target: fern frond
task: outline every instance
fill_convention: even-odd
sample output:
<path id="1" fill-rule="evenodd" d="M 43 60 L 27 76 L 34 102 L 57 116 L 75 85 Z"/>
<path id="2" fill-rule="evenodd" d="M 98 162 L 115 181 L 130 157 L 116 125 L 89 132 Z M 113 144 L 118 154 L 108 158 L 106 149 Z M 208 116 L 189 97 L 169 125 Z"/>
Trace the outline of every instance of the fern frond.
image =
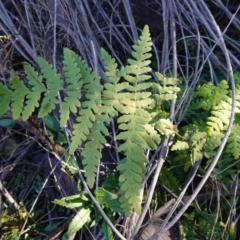
<path id="1" fill-rule="evenodd" d="M 240 84 L 236 85 L 235 89 L 235 93 L 236 103 L 235 113 L 240 113 Z M 232 92 L 231 90 L 230 98 L 232 99 Z"/>
<path id="2" fill-rule="evenodd" d="M 76 120 L 77 122 L 74 126 L 73 135 L 71 140 L 72 142 L 69 151 L 72 154 L 82 142 L 85 141 L 84 146 L 84 150 L 82 151 L 83 161 L 84 170 L 86 171 L 85 175 L 88 183 L 92 188 L 95 180 L 95 174 L 101 158 L 101 150 L 106 142 L 105 137 L 108 133 L 107 129 L 104 124 L 110 122 L 110 117 L 105 113 L 101 107 L 102 102 L 102 98 L 101 94 L 103 87 L 100 83 L 100 79 L 93 70 L 86 65 L 85 61 L 74 53 L 69 51 L 70 57 L 74 59 L 73 64 L 77 63 L 77 67 L 80 71 L 76 78 L 77 82 L 76 83 L 75 88 L 78 87 L 84 91 L 86 100 L 82 104 L 82 108 L 79 112 L 79 116 Z M 77 79 L 81 76 L 81 84 Z M 80 96 L 80 91 L 77 99 L 76 97 L 76 103 Z M 77 92 L 75 96 L 77 97 Z"/>
<path id="3" fill-rule="evenodd" d="M 214 86 L 213 83 L 210 82 L 206 84 L 199 86 L 197 90 L 197 95 L 203 97 L 203 101 L 201 102 L 199 106 L 205 110 L 209 110 L 214 107 L 218 104 L 220 100 L 222 101 L 226 101 L 227 96 L 229 93 L 229 87 L 226 81 L 225 80 L 221 80 L 217 86 Z"/>
<path id="4" fill-rule="evenodd" d="M 128 59 L 128 62 L 129 66 L 127 66 L 126 71 L 127 74 L 123 77 L 128 81 L 133 83 L 137 83 L 140 81 L 144 81 L 148 79 L 150 79 L 150 75 L 146 74 L 152 70 L 149 66 L 150 64 L 150 60 L 147 60 L 152 57 L 151 50 L 152 44 L 150 36 L 150 34 L 148 26 L 145 26 L 139 39 L 137 42 L 137 44 L 133 45 L 132 59 Z M 131 78 L 128 74 L 131 73 L 135 75 L 136 77 Z"/>
<path id="5" fill-rule="evenodd" d="M 84 170 L 86 171 L 85 175 L 87 179 L 87 181 L 91 189 L 93 187 L 95 180 L 95 174 L 101 158 L 102 157 L 101 152 L 101 150 L 106 142 L 106 140 L 104 136 L 108 136 L 109 134 L 108 130 L 107 129 L 104 124 L 106 120 L 106 115 L 98 115 L 96 116 L 96 120 L 93 124 L 93 128 L 92 126 L 91 132 L 87 137 L 87 141 L 82 152 L 82 156 L 84 156 L 83 164 L 84 166 Z"/>
<path id="6" fill-rule="evenodd" d="M 81 75 L 80 70 L 77 66 L 77 63 L 76 63 L 71 50 L 64 48 L 64 58 L 63 62 L 64 64 L 63 71 L 64 69 L 65 80 L 67 84 L 67 89 L 65 90 L 67 94 L 68 95 L 64 97 L 64 101 L 62 102 L 62 106 L 60 110 L 60 126 L 64 126 L 69 118 L 69 116 L 70 112 L 75 113 L 77 112 L 77 108 L 81 106 L 80 102 L 81 94 L 82 81 L 80 81 L 82 76 Z"/>
<path id="7" fill-rule="evenodd" d="M 181 186 L 177 178 L 169 168 L 165 166 L 164 165 L 161 171 L 160 176 L 159 178 L 162 184 L 166 185 L 169 189 L 173 191 L 173 193 L 178 194 L 180 191 Z"/>
<path id="8" fill-rule="evenodd" d="M 239 161 L 234 160 L 232 157 L 232 153 L 228 153 L 224 152 L 220 157 L 216 166 L 213 173 L 214 178 L 222 182 L 227 183 L 232 183 L 233 178 L 231 177 L 234 176 L 236 173 L 236 169 L 239 169 L 240 166 Z"/>
<path id="9" fill-rule="evenodd" d="M 174 128 L 174 126 L 172 122 L 168 119 L 159 119 L 155 124 L 156 129 L 162 134 L 167 136 L 171 135 L 175 133 Z"/>
<path id="10" fill-rule="evenodd" d="M 12 99 L 14 95 L 13 91 L 11 90 L 6 86 L 4 86 L 0 81 L 0 116 L 3 116 L 8 110 Z"/>
<path id="11" fill-rule="evenodd" d="M 119 162 L 118 169 L 121 174 L 119 179 L 120 183 L 120 191 L 122 195 L 120 199 L 123 208 L 126 214 L 129 215 L 133 209 L 140 214 L 141 204 L 139 197 L 139 192 L 144 176 L 145 168 L 144 164 L 147 160 L 147 159 L 144 153 L 144 148 L 149 149 L 155 149 L 161 140 L 152 126 L 148 125 L 151 119 L 150 114 L 145 109 L 154 102 L 150 97 L 153 94 L 148 90 L 152 84 L 144 82 L 151 78 L 149 65 L 151 61 L 147 60 L 151 57 L 150 51 L 152 45 L 148 27 L 145 27 L 139 40 L 136 45 L 134 45 L 131 59 L 128 59 L 128 65 L 118 70 L 114 59 L 111 58 L 106 52 L 102 50 L 102 54 L 109 83 L 106 83 L 104 87 L 102 104 L 108 107 L 107 114 L 114 116 L 121 114 L 117 121 L 121 132 L 117 135 L 117 139 L 123 142 L 117 150 L 124 153 L 125 158 Z M 119 82 L 121 78 L 121 84 Z"/>
<path id="12" fill-rule="evenodd" d="M 189 146 L 188 142 L 184 141 L 177 140 L 177 142 L 176 143 L 172 145 L 171 150 L 173 151 L 180 150 L 184 150 L 189 149 L 190 146 Z"/>
<path id="13" fill-rule="evenodd" d="M 29 89 L 24 85 L 22 81 L 19 80 L 19 77 L 15 77 L 11 82 L 11 86 L 14 91 L 14 94 L 12 98 L 12 102 L 11 107 L 12 107 L 13 119 L 16 119 L 21 115 L 23 107 L 24 106 L 25 96 L 30 93 Z"/>
<path id="14" fill-rule="evenodd" d="M 101 55 L 103 59 L 104 63 L 104 68 L 105 66 L 106 73 L 105 73 L 110 83 L 115 84 L 113 85 L 117 84 L 122 75 L 122 72 L 117 68 L 118 66 L 114 58 L 113 58 L 103 49 L 101 49 Z"/>
<path id="15" fill-rule="evenodd" d="M 51 63 L 50 65 L 44 58 L 38 57 L 38 62 L 41 68 L 41 71 L 46 82 L 47 89 L 44 95 L 38 115 L 39 119 L 45 116 L 54 109 L 59 102 L 57 98 L 59 90 L 63 90 L 63 82 L 60 78 L 60 76 L 53 67 Z"/>
<path id="16" fill-rule="evenodd" d="M 226 151 L 227 153 L 231 153 L 234 158 L 234 159 L 238 159 L 240 156 L 240 124 L 235 124 L 237 123 L 233 124 L 232 130 L 229 138 L 228 139 L 226 147 Z"/>
<path id="17" fill-rule="evenodd" d="M 101 95 L 100 93 L 103 87 L 100 84 L 100 78 L 96 76 L 96 74 L 91 68 L 87 67 L 86 63 L 82 59 L 82 58 L 78 56 L 74 53 L 70 52 L 71 56 L 77 64 L 77 68 L 80 69 L 80 73 L 82 76 L 81 80 L 83 85 L 83 89 L 85 93 L 86 100 L 82 104 L 82 109 L 80 109 L 78 116 L 80 116 L 76 119 L 77 123 L 74 126 L 73 135 L 71 141 L 72 142 L 69 151 L 72 154 L 83 141 L 87 140 L 87 136 L 90 134 L 93 124 L 96 120 L 96 115 L 99 111 L 99 106 L 101 103 Z M 81 84 L 78 81 L 77 84 Z"/>
<path id="18" fill-rule="evenodd" d="M 24 63 L 24 68 L 27 80 L 31 90 L 29 92 L 26 96 L 27 100 L 26 101 L 26 105 L 23 110 L 22 115 L 22 117 L 24 121 L 28 119 L 32 114 L 35 109 L 35 108 L 39 107 L 39 103 L 41 96 L 42 93 L 46 92 L 46 88 L 44 84 L 43 85 L 43 80 L 42 75 L 40 75 L 35 71 L 33 67 L 31 67 L 28 63 Z"/>
<path id="19" fill-rule="evenodd" d="M 161 84 L 153 84 L 154 89 L 156 89 L 158 93 L 153 96 L 157 99 L 157 102 L 158 104 L 162 102 L 164 100 L 166 101 L 176 99 L 177 97 L 177 93 L 180 92 L 180 88 L 176 86 L 182 82 L 179 79 L 175 78 L 168 78 L 164 77 L 161 73 L 155 72 L 156 75 Z"/>
<path id="20" fill-rule="evenodd" d="M 133 143 L 133 139 L 129 139 L 123 144 L 119 146 L 119 151 L 124 151 L 126 157 L 121 160 L 117 168 L 121 173 L 119 180 L 121 188 L 120 192 L 122 195 L 120 199 L 122 208 L 123 208 L 126 215 L 130 215 L 133 207 L 137 214 L 140 214 L 141 210 L 141 203 L 139 197 L 139 190 L 142 186 L 142 181 L 144 177 L 144 173 L 146 170 L 144 164 L 147 160 L 147 159 L 142 148 L 137 145 L 138 144 Z"/>
<path id="21" fill-rule="evenodd" d="M 228 125 L 231 113 L 231 103 L 228 102 L 231 102 L 230 98 L 225 100 L 227 100 L 229 99 L 229 101 L 221 101 L 216 105 L 214 106 L 212 112 L 211 110 L 211 115 L 207 120 L 207 131 L 210 135 L 214 133 L 215 132 L 219 132 L 223 131 L 226 126 Z"/>

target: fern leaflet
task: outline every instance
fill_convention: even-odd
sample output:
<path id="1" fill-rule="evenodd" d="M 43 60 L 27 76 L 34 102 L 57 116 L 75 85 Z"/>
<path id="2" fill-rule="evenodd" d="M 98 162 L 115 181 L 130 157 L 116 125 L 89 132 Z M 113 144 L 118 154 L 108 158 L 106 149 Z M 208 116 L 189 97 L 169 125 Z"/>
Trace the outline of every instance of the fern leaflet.
<path id="1" fill-rule="evenodd" d="M 85 95 L 86 99 L 82 104 L 82 109 L 80 109 L 78 116 L 76 120 L 78 122 L 74 125 L 73 136 L 71 140 L 72 142 L 69 151 L 72 154 L 83 141 L 87 140 L 87 135 L 89 135 L 94 122 L 96 121 L 96 114 L 98 114 L 98 107 L 101 102 L 101 96 L 99 93 L 102 88 L 99 81 L 100 79 L 96 75 L 94 71 L 87 67 L 85 62 L 79 57 L 74 53 L 72 53 L 78 68 L 80 69 L 80 73 L 83 79 L 83 88 L 86 93 Z M 86 77 L 87 73 L 89 75 Z"/>
<path id="2" fill-rule="evenodd" d="M 29 86 L 31 86 L 30 89 L 29 93 L 26 96 L 27 100 L 26 101 L 26 105 L 24 108 L 22 113 L 22 117 L 24 121 L 28 119 L 32 114 L 35 109 L 35 108 L 39 107 L 39 101 L 41 97 L 41 93 L 45 92 L 46 90 L 45 86 L 42 81 L 43 81 L 42 76 L 37 73 L 28 63 L 25 63 L 24 66 L 25 71 Z"/>
<path id="3" fill-rule="evenodd" d="M 0 116 L 3 116 L 8 110 L 11 102 L 14 95 L 13 91 L 9 89 L 0 82 Z"/>
<path id="4" fill-rule="evenodd" d="M 41 73 L 42 71 L 43 76 L 46 80 L 46 86 L 47 86 L 45 94 L 44 92 L 44 96 L 38 115 L 39 119 L 45 116 L 49 113 L 55 108 L 58 103 L 57 96 L 58 96 L 58 92 L 63 89 L 63 82 L 60 78 L 60 76 L 56 71 L 51 64 L 50 64 L 44 59 L 40 57 L 38 57 L 38 62 L 41 68 Z"/>
<path id="5" fill-rule="evenodd" d="M 234 159 L 238 159 L 240 156 L 240 124 L 235 123 L 232 128 L 232 129 L 229 139 L 228 137 L 228 142 L 226 147 L 226 151 L 227 153 L 231 153 L 233 155 Z"/>
<path id="6" fill-rule="evenodd" d="M 77 108 L 81 106 L 80 100 L 81 96 L 81 89 L 82 85 L 80 69 L 77 66 L 77 62 L 76 64 L 75 59 L 72 55 L 72 51 L 69 51 L 71 50 L 65 48 L 64 51 L 64 62 L 63 60 L 64 65 L 63 69 L 65 74 L 65 81 L 68 83 L 66 91 L 68 96 L 65 97 L 60 110 L 60 126 L 64 126 L 69 118 L 70 110 L 73 114 L 77 112 Z"/>

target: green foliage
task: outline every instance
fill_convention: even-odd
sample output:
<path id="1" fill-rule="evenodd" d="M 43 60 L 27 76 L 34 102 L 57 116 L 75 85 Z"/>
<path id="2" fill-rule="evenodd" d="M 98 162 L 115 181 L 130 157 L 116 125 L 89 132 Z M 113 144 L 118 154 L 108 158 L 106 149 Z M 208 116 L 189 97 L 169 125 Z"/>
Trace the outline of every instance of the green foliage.
<path id="1" fill-rule="evenodd" d="M 235 123 L 232 128 L 232 130 L 229 138 L 228 139 L 228 143 L 226 148 L 226 152 L 229 153 L 231 153 L 234 158 L 234 159 L 238 159 L 240 156 L 240 125 L 239 123 Z"/>
<path id="2" fill-rule="evenodd" d="M 218 217 L 217 213 L 210 213 L 205 209 L 202 211 L 195 211 L 191 213 L 187 214 L 188 213 L 184 214 L 184 218 L 182 219 L 180 228 L 183 239 L 190 240 L 198 239 L 198 233 L 204 236 L 204 239 L 222 239 L 223 233 L 223 228 L 220 223 Z"/>
<path id="3" fill-rule="evenodd" d="M 64 49 L 62 74 L 57 73 L 56 69 L 42 58 L 38 58 L 40 72 L 35 71 L 28 63 L 24 64 L 26 82 L 17 77 L 13 78 L 7 87 L 0 82 L 0 116 L 4 115 L 8 110 L 12 111 L 13 120 L 21 117 L 25 121 L 36 112 L 39 118 L 45 118 L 47 128 L 56 133 L 61 132 L 62 127 L 66 126 L 71 115 L 75 115 L 76 117 L 68 153 L 69 158 L 77 151 L 81 159 L 88 185 L 92 188 L 95 183 L 95 175 L 102 156 L 101 151 L 106 143 L 109 135 L 107 127 L 112 119 L 116 121 L 118 130 L 116 138 L 118 146 L 116 150 L 123 156 L 120 160 L 117 167 L 118 173 L 109 177 L 115 182 L 114 187 L 110 186 L 109 181 L 105 181 L 102 186 L 96 189 L 95 194 L 100 204 L 107 210 L 109 217 L 113 218 L 115 211 L 129 215 L 134 211 L 140 215 L 142 201 L 139 194 L 145 174 L 148 161 L 146 152 L 157 150 L 160 143 L 162 135 L 169 136 L 175 134 L 178 138 L 171 148 L 169 165 L 177 162 L 181 169 L 186 171 L 199 160 L 206 159 L 206 168 L 214 156 L 229 122 L 232 107 L 231 90 L 225 80 L 221 81 L 216 87 L 212 82 L 198 86 L 186 115 L 187 124 L 178 131 L 177 127 L 168 119 L 169 110 L 166 106 L 170 100 L 178 98 L 180 80 L 173 78 L 167 78 L 158 72 L 154 73 L 158 82 L 153 81 L 151 74 L 150 61 L 152 44 L 148 27 L 145 27 L 128 60 L 126 66 L 119 67 L 116 62 L 105 50 L 101 50 L 107 82 L 103 84 L 100 78 L 86 63 L 80 56 L 68 49 Z M 236 81 L 236 116 L 233 128 L 224 153 L 215 172 L 219 179 L 231 179 L 232 169 L 228 170 L 226 157 L 230 158 L 232 164 L 240 155 L 240 79 L 239 75 L 235 73 Z M 91 207 L 89 199 L 80 194 L 54 201 L 54 203 L 69 208 L 79 208 L 78 212 L 71 223 L 67 233 L 69 235 L 81 229 L 84 225 L 92 222 L 92 213 L 96 210 Z M 163 167 L 160 180 L 176 193 L 180 192 L 180 183 L 185 173 L 181 173 L 181 178 L 174 174 L 174 169 Z M 113 238 L 112 232 L 102 220 L 102 229 L 109 239 Z M 59 122 L 51 116 L 51 112 L 59 109 Z M 206 230 L 208 225 L 203 224 L 207 221 L 203 220 L 202 228 Z M 194 234 L 190 234 L 188 239 L 195 238 Z M 119 191 L 116 195 L 116 184 L 118 184 Z"/>
<path id="4" fill-rule="evenodd" d="M 107 142 L 105 137 L 109 135 L 107 126 L 112 118 L 116 118 L 119 131 L 116 138 L 119 142 L 118 151 L 124 155 L 117 167 L 120 173 L 119 179 L 121 207 L 126 215 L 130 215 L 134 209 L 139 215 L 141 211 L 141 202 L 139 194 L 146 169 L 145 166 L 148 161 L 145 150 L 156 150 L 161 140 L 160 135 L 169 135 L 175 132 L 173 123 L 164 117 L 161 106 L 164 102 L 175 99 L 180 89 L 176 86 L 181 82 L 177 79 L 167 78 L 159 73 L 155 73 L 160 84 L 152 83 L 150 62 L 152 44 L 148 27 L 146 26 L 137 42 L 133 47 L 132 55 L 127 61 L 127 65 L 118 68 L 115 60 L 102 48 L 101 52 L 108 82 L 101 85 L 100 78 L 85 62 L 82 58 L 70 50 L 65 48 L 63 58 L 63 72 L 61 76 L 47 61 L 39 56 L 38 61 L 41 72 L 36 72 L 28 63 L 24 64 L 27 83 L 16 77 L 12 79 L 9 86 L 0 85 L 0 114 L 4 115 L 10 107 L 14 119 L 21 117 L 26 121 L 36 110 L 39 118 L 48 118 L 48 125 L 55 131 L 50 125 L 54 122 L 49 118 L 49 114 L 59 105 L 59 115 L 60 127 L 64 127 L 69 119 L 71 113 L 76 114 L 76 122 L 73 127 L 69 155 L 73 154 L 81 145 L 81 156 L 86 178 L 90 188 L 95 184 L 95 173 L 102 157 L 101 150 Z"/>
<path id="5" fill-rule="evenodd" d="M 232 103 L 231 90 L 225 80 L 221 80 L 217 86 L 210 82 L 199 86 L 195 92 L 192 104 L 189 107 L 189 112 L 185 118 L 189 120 L 193 116 L 192 120 L 185 128 L 184 136 L 186 140 L 178 140 L 171 148 L 172 151 L 188 151 L 189 159 L 185 164 L 185 170 L 188 170 L 191 165 L 204 158 L 211 159 L 215 154 L 217 148 L 220 144 L 229 123 L 230 115 L 231 115 Z M 239 141 L 239 128 L 240 120 L 238 116 L 240 103 L 239 90 L 239 85 L 236 85 L 236 104 L 237 106 L 236 111 L 237 113 L 230 137 L 227 142 L 225 152 L 231 154 L 234 159 L 238 159 L 240 155 Z M 200 119 L 195 118 L 194 113 L 198 112 L 201 117 Z M 235 76 L 239 76 L 236 73 Z"/>
<path id="6" fill-rule="evenodd" d="M 210 83 L 199 85 L 196 92 L 194 93 L 193 100 L 190 104 L 184 120 L 184 126 L 181 130 L 185 139 L 181 138 L 176 141 L 171 148 L 173 156 L 169 161 L 170 167 L 176 166 L 175 157 L 179 161 L 183 160 L 185 172 L 197 161 L 203 160 L 201 165 L 204 170 L 208 167 L 216 153 L 228 125 L 232 108 L 232 92 L 227 82 L 224 80 L 217 85 Z M 227 221 L 229 214 L 232 210 L 232 204 L 228 201 L 237 201 L 230 197 L 226 200 L 224 196 L 219 203 L 221 206 L 221 219 L 215 209 L 210 214 L 206 209 L 201 212 L 199 211 L 185 214 L 181 222 L 181 231 L 184 239 L 198 239 L 197 232 L 208 239 L 224 239 L 228 237 L 234 239 L 235 232 L 233 223 L 229 223 L 225 229 L 223 221 Z M 219 159 L 217 165 L 213 171 L 212 176 L 213 180 L 219 184 L 227 191 L 228 185 L 240 178 L 236 172 L 239 167 L 239 156 L 240 151 L 239 140 L 240 119 L 239 114 L 240 99 L 239 95 L 240 77 L 239 73 L 235 73 L 236 87 L 236 109 L 235 120 L 231 130 L 231 133 L 224 150 Z M 223 201 L 228 202 L 229 208 L 227 212 L 222 209 Z M 211 184 L 208 188 L 204 188 L 204 193 L 210 189 L 213 190 Z M 173 172 L 174 168 L 170 170 Z M 216 193 L 210 193 L 214 195 Z M 195 224 L 193 227 L 193 221 Z"/>
<path id="7" fill-rule="evenodd" d="M 66 95 L 67 93 L 67 95 L 62 103 L 62 106 L 60 110 L 60 120 L 61 126 L 64 126 L 66 124 L 69 117 L 70 112 L 75 113 L 77 112 L 77 108 L 80 107 L 81 103 L 80 105 L 81 92 L 80 90 L 82 86 L 81 75 L 80 70 L 75 60 L 72 56 L 72 53 L 66 49 L 64 49 L 64 62 L 63 60 L 64 65 L 63 69 L 65 74 L 65 80 L 67 84 Z"/>
<path id="8" fill-rule="evenodd" d="M 155 149 L 160 140 L 157 131 L 149 123 L 151 119 L 150 113 L 147 110 L 154 101 L 149 97 L 153 94 L 149 90 L 152 84 L 143 82 L 151 78 L 149 65 L 151 61 L 147 60 L 151 57 L 150 51 L 152 45 L 149 33 L 148 28 L 145 28 L 137 43 L 139 44 L 133 46 L 132 58 L 128 59 L 128 66 L 118 69 L 114 59 L 113 59 L 102 49 L 102 54 L 109 83 L 105 84 L 105 89 L 103 92 L 103 99 L 102 103 L 107 107 L 103 106 L 104 112 L 112 117 L 121 114 L 117 121 L 119 125 L 119 129 L 123 130 L 117 135 L 117 139 L 122 141 L 123 143 L 119 145 L 118 151 L 123 153 L 126 156 L 119 162 L 118 169 L 121 173 L 119 180 L 121 188 L 120 191 L 122 195 L 120 199 L 123 208 L 128 216 L 131 212 L 131 206 L 134 206 L 135 211 L 140 215 L 141 203 L 137 196 L 144 176 L 145 168 L 144 164 L 148 161 L 144 153 L 144 149 Z"/>
<path id="9" fill-rule="evenodd" d="M 1 225 L 3 232 L 2 230 L 2 235 L 1 237 L 10 239 L 14 239 L 18 236 L 17 235 L 21 229 L 21 227 L 24 222 L 24 220 L 28 214 L 28 213 L 23 203 L 20 203 L 20 207 L 19 211 L 12 213 L 10 213 L 12 209 L 9 206 L 8 210 L 4 210 L 2 213 L 1 219 L 2 227 Z"/>
<path id="10" fill-rule="evenodd" d="M 56 199 L 52 202 L 54 203 L 64 207 L 70 208 L 71 209 L 81 207 L 85 205 L 86 205 L 86 203 L 90 200 L 82 194 L 77 194 L 79 195 L 74 195 L 66 197 L 64 197 L 61 199 Z"/>
<path id="11" fill-rule="evenodd" d="M 204 211 L 200 212 L 198 216 L 199 220 L 199 230 L 206 238 L 207 239 L 222 239 L 223 230 L 220 223 L 220 219 L 218 219 L 218 215 L 217 213 L 213 213 L 209 214 L 205 208 Z"/>
<path id="12" fill-rule="evenodd" d="M 183 238 L 183 240 L 193 240 L 197 239 L 197 234 L 195 226 L 194 228 L 195 212 L 193 212 L 189 214 L 185 213 L 184 216 L 184 217 L 181 222 L 180 228 L 181 234 Z"/>
<path id="13" fill-rule="evenodd" d="M 90 221 L 90 216 L 91 210 L 88 208 L 81 208 L 78 212 L 74 217 L 69 225 L 67 233 L 69 236 L 78 231 L 85 225 Z"/>
<path id="14" fill-rule="evenodd" d="M 180 184 L 178 180 L 174 175 L 171 170 L 170 170 L 166 167 L 164 166 L 162 169 L 160 176 L 160 179 L 161 183 L 168 187 L 169 189 L 173 191 L 174 194 L 178 194 L 180 191 Z"/>

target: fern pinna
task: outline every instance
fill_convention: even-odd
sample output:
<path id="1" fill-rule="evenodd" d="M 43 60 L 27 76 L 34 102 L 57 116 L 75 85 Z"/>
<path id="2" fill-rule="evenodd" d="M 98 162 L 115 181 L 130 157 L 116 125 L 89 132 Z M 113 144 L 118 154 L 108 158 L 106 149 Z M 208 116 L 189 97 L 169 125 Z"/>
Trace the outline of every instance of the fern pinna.
<path id="1" fill-rule="evenodd" d="M 95 180 L 95 174 L 101 158 L 101 150 L 107 142 L 105 137 L 109 135 L 106 125 L 110 123 L 111 118 L 115 118 L 118 124 L 119 132 L 117 136 L 119 143 L 117 151 L 122 152 L 124 156 L 120 161 L 117 168 L 120 172 L 119 182 L 120 186 L 120 200 L 124 211 L 128 216 L 133 210 L 140 214 L 141 210 L 141 202 L 139 195 L 145 172 L 145 166 L 148 161 L 145 150 L 156 150 L 161 139 L 160 135 L 174 134 L 174 125 L 167 119 L 161 119 L 161 103 L 176 98 L 179 91 L 177 79 L 163 77 L 160 73 L 156 73 L 157 84 L 151 79 L 150 68 L 151 49 L 152 43 L 147 25 L 143 30 L 141 37 L 133 47 L 133 51 L 125 66 L 118 68 L 115 60 L 105 50 L 101 50 L 108 82 L 101 85 L 100 78 L 85 62 L 82 58 L 67 48 L 63 52 L 63 72 L 62 76 L 47 62 L 39 56 L 38 61 L 41 70 L 40 74 L 27 63 L 24 64 L 27 83 L 16 77 L 10 81 L 10 85 L 6 86 L 0 83 L 0 115 L 4 115 L 10 107 L 14 119 L 21 117 L 26 121 L 37 109 L 39 118 L 43 118 L 56 108 L 56 104 L 60 104 L 59 119 L 61 127 L 65 126 L 72 112 L 77 115 L 76 122 L 73 128 L 69 153 L 73 154 L 81 145 L 81 154 L 86 178 L 89 186 L 93 187 Z"/>

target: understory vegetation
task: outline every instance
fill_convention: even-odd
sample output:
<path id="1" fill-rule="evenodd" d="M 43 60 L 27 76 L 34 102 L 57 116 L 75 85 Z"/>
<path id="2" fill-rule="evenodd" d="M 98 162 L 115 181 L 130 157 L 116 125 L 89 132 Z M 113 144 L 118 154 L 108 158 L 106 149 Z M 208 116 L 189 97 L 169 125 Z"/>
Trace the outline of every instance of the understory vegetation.
<path id="1" fill-rule="evenodd" d="M 0 239 L 124 239 L 157 240 L 160 236 L 166 239 L 226 239 L 230 240 L 239 239 L 239 206 L 240 132 L 240 71 L 239 66 L 240 44 L 235 32 L 240 30 L 237 4 L 219 0 L 209 1 L 148 1 L 130 1 L 85 3 L 48 0 L 28 3 L 5 1 L 0 2 L 0 70 L 1 74 L 0 89 L 0 131 L 1 137 L 0 154 L 1 158 L 0 193 Z"/>

